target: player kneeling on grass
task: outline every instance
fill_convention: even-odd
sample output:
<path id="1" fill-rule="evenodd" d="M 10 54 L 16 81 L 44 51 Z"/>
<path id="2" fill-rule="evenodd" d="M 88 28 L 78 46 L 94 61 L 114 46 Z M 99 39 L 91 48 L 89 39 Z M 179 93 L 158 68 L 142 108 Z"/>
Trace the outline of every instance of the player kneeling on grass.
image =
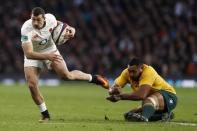
<path id="1" fill-rule="evenodd" d="M 124 116 L 125 120 L 130 121 L 145 121 L 143 122 L 152 121 L 156 121 L 160 120 L 167 121 L 173 119 L 174 115 L 171 111 L 176 107 L 177 101 L 176 93 L 175 89 L 164 80 L 154 69 L 154 68 L 143 63 L 139 59 L 135 58 L 134 58 L 129 62 L 128 66 L 120 75 L 115 81 L 113 85 L 109 90 L 109 92 L 110 96 L 106 99 L 112 102 L 116 102 L 120 100 L 125 100 L 142 101 L 142 106 L 138 108 L 136 108 L 124 114 Z M 121 93 L 121 88 L 123 88 L 127 83 L 131 84 L 133 91 L 132 93 Z"/>

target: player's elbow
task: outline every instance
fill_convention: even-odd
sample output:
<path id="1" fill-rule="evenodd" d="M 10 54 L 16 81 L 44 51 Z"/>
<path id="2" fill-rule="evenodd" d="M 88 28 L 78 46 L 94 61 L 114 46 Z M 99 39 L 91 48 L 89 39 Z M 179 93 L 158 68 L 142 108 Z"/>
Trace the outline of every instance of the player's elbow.
<path id="1" fill-rule="evenodd" d="M 144 100 L 148 97 L 144 94 L 142 94 L 138 96 L 140 100 Z"/>
<path id="2" fill-rule="evenodd" d="M 33 59 L 33 57 L 32 52 L 25 52 L 25 55 L 27 59 Z"/>

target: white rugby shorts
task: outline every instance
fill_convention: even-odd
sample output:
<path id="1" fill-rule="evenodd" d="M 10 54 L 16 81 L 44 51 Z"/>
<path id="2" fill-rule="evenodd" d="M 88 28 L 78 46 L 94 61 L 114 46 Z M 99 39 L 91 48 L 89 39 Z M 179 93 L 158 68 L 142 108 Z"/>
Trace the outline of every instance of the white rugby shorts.
<path id="1" fill-rule="evenodd" d="M 51 67 L 51 63 L 53 63 L 49 60 L 39 60 L 27 59 L 25 56 L 24 61 L 24 67 L 37 67 L 43 69 L 41 68 L 47 67 L 47 69 L 51 70 L 52 68 Z M 55 55 L 56 54 L 60 55 L 59 51 L 56 49 Z M 49 52 L 53 52 L 51 51 L 46 51 Z"/>

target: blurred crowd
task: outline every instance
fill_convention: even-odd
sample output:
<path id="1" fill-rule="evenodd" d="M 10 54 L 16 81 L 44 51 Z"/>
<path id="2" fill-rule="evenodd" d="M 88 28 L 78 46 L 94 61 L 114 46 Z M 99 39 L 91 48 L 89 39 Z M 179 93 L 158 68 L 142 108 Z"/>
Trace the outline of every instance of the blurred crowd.
<path id="1" fill-rule="evenodd" d="M 58 47 L 66 62 L 70 70 L 78 69 L 88 73 L 96 73 L 108 76 L 116 76 L 126 67 L 128 62 L 132 57 L 136 56 L 142 59 L 146 63 L 151 65 L 161 74 L 165 77 L 169 76 L 173 77 L 192 76 L 197 76 L 197 7 L 197 0 L 95 0 L 23 0 L 14 0 L 16 1 L 1 0 L 0 11 L 0 73 L 23 73 L 23 53 L 20 40 L 20 30 L 23 23 L 30 18 L 31 9 L 36 6 L 44 8 L 46 12 L 54 14 L 58 20 L 65 22 L 77 29 L 76 37 L 64 45 Z"/>

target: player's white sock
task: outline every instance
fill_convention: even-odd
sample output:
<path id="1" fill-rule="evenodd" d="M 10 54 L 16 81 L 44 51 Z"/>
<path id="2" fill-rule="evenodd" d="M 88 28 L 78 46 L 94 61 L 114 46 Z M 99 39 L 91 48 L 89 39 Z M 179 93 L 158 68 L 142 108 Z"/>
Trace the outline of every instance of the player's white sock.
<path id="1" fill-rule="evenodd" d="M 93 75 L 89 74 L 89 82 L 93 81 L 92 80 L 92 76 Z"/>
<path id="2" fill-rule="evenodd" d="M 38 105 L 38 106 L 40 110 L 40 112 L 43 112 L 47 110 L 47 108 L 45 102 L 41 103 L 43 104 Z"/>

